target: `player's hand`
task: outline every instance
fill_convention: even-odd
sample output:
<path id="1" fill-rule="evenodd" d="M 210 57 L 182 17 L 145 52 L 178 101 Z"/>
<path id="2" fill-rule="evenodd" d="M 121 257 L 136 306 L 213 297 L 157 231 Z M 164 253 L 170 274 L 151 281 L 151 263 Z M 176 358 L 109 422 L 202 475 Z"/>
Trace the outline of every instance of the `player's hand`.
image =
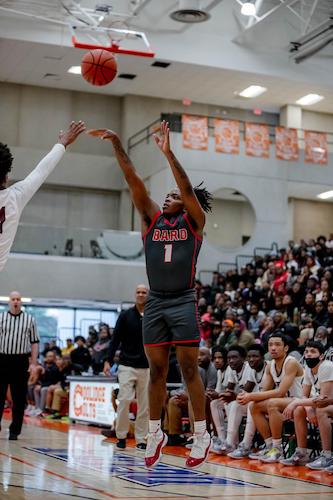
<path id="1" fill-rule="evenodd" d="M 85 123 L 82 121 L 76 122 L 72 121 L 69 127 L 65 132 L 61 130 L 59 134 L 59 143 L 63 144 L 65 148 L 66 147 L 75 141 L 78 136 L 84 131 L 86 130 Z"/>
<path id="2" fill-rule="evenodd" d="M 309 422 L 311 424 L 318 426 L 318 422 L 316 414 L 315 409 L 311 407 L 305 407 L 306 415 Z"/>
<path id="3" fill-rule="evenodd" d="M 283 412 L 283 419 L 286 420 L 291 420 L 293 417 L 294 412 L 296 408 L 295 402 L 291 402 L 285 409 Z"/>
<path id="4" fill-rule="evenodd" d="M 330 405 L 332 400 L 328 399 L 328 397 L 326 396 L 320 396 L 315 398 L 314 398 L 313 402 L 316 408 L 322 408 L 326 407 Z"/>
<path id="5" fill-rule="evenodd" d="M 103 372 L 105 376 L 110 376 L 110 369 L 111 367 L 109 362 L 107 361 L 104 362 Z"/>
<path id="6" fill-rule="evenodd" d="M 236 399 L 239 404 L 244 405 L 248 404 L 250 401 L 250 394 L 244 391 L 238 394 Z"/>
<path id="7" fill-rule="evenodd" d="M 37 366 L 38 365 L 34 363 L 30 363 L 29 365 L 28 372 L 31 374 L 36 370 Z"/>
<path id="8" fill-rule="evenodd" d="M 162 152 L 166 155 L 171 152 L 170 148 L 170 144 L 169 133 L 170 131 L 168 122 L 167 122 L 163 120 L 161 123 L 160 130 L 160 135 L 154 134 L 153 133 L 153 137 L 157 145 Z"/>
<path id="9" fill-rule="evenodd" d="M 91 135 L 89 136 L 97 137 L 103 140 L 107 140 L 111 141 L 119 138 L 117 134 L 113 131 L 108 129 L 90 129 L 86 131 L 86 134 Z"/>
<path id="10" fill-rule="evenodd" d="M 206 391 L 206 395 L 208 399 L 213 400 L 217 399 L 219 397 L 218 393 L 214 390 L 210 390 L 212 389 Z"/>

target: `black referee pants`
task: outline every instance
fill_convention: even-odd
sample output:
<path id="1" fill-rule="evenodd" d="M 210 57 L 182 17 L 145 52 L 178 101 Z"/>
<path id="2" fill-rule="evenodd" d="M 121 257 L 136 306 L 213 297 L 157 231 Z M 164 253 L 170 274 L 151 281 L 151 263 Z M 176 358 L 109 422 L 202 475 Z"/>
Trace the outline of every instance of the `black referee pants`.
<path id="1" fill-rule="evenodd" d="M 9 428 L 10 432 L 17 435 L 21 433 L 26 402 L 27 390 L 27 384 L 29 376 L 28 370 L 29 366 L 29 362 L 28 355 L 12 355 L 0 354 L 0 423 L 2 418 L 8 385 L 10 388 L 13 402 L 12 415 L 12 422 Z"/>

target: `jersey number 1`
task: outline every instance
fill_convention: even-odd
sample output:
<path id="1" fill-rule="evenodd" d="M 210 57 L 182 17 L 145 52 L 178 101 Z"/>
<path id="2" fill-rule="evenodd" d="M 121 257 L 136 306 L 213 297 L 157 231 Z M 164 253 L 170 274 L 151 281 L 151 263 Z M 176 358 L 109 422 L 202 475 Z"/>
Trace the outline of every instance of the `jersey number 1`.
<path id="1" fill-rule="evenodd" d="M 3 223 L 4 223 L 6 219 L 5 212 L 5 207 L 2 207 L 0 210 L 0 234 L 2 234 L 3 230 Z"/>
<path id="2" fill-rule="evenodd" d="M 164 245 L 164 249 L 165 253 L 164 260 L 165 263 L 170 263 L 172 260 L 172 244 L 166 244 L 168 245 Z"/>

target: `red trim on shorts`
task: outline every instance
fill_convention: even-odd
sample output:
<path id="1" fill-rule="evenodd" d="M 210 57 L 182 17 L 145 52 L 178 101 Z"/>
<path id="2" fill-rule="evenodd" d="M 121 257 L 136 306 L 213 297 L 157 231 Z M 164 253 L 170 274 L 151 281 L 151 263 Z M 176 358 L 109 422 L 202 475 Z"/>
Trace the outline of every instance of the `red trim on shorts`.
<path id="1" fill-rule="evenodd" d="M 150 225 L 149 226 L 146 232 L 142 235 L 142 239 L 145 239 L 146 237 L 153 227 L 157 219 L 161 214 L 162 212 L 159 210 L 153 217 L 153 218 Z"/>
<path id="2" fill-rule="evenodd" d="M 196 232 L 190 222 L 187 214 L 184 214 L 183 216 L 189 227 L 191 232 L 194 236 L 197 239 L 201 241 L 203 240 L 203 237 Z"/>
<path id="3" fill-rule="evenodd" d="M 196 343 L 198 344 L 200 343 L 200 339 L 193 339 L 195 340 L 191 339 L 193 340 L 185 340 L 173 341 L 172 344 L 177 344 L 190 343 L 194 343 L 192 344 Z"/>
<path id="4" fill-rule="evenodd" d="M 149 346 L 147 347 L 155 346 L 170 345 L 173 343 L 171 341 L 169 342 L 156 343 L 150 344 L 144 344 L 144 346 Z"/>

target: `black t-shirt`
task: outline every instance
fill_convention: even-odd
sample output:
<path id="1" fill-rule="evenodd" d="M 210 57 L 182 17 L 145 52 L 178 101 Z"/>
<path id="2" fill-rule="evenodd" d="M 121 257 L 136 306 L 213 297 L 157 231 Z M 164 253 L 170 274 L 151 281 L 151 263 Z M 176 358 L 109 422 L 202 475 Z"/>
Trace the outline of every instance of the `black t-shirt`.
<path id="1" fill-rule="evenodd" d="M 153 219 L 151 224 L 143 239 L 145 248 L 147 273 L 150 287 L 152 291 L 168 292 L 182 291 L 193 288 L 196 270 L 196 265 L 198 256 L 202 243 L 202 239 L 194 230 L 186 214 L 181 214 L 168 220 L 161 212 L 158 212 Z"/>
<path id="2" fill-rule="evenodd" d="M 120 349 L 120 365 L 129 366 L 135 368 L 148 368 L 148 362 L 144 350 L 142 332 L 142 323 L 143 317 L 135 306 L 125 311 L 122 311 L 119 316 L 115 326 L 109 347 L 108 359 L 110 364 L 113 364 L 113 359 L 117 350 Z"/>

